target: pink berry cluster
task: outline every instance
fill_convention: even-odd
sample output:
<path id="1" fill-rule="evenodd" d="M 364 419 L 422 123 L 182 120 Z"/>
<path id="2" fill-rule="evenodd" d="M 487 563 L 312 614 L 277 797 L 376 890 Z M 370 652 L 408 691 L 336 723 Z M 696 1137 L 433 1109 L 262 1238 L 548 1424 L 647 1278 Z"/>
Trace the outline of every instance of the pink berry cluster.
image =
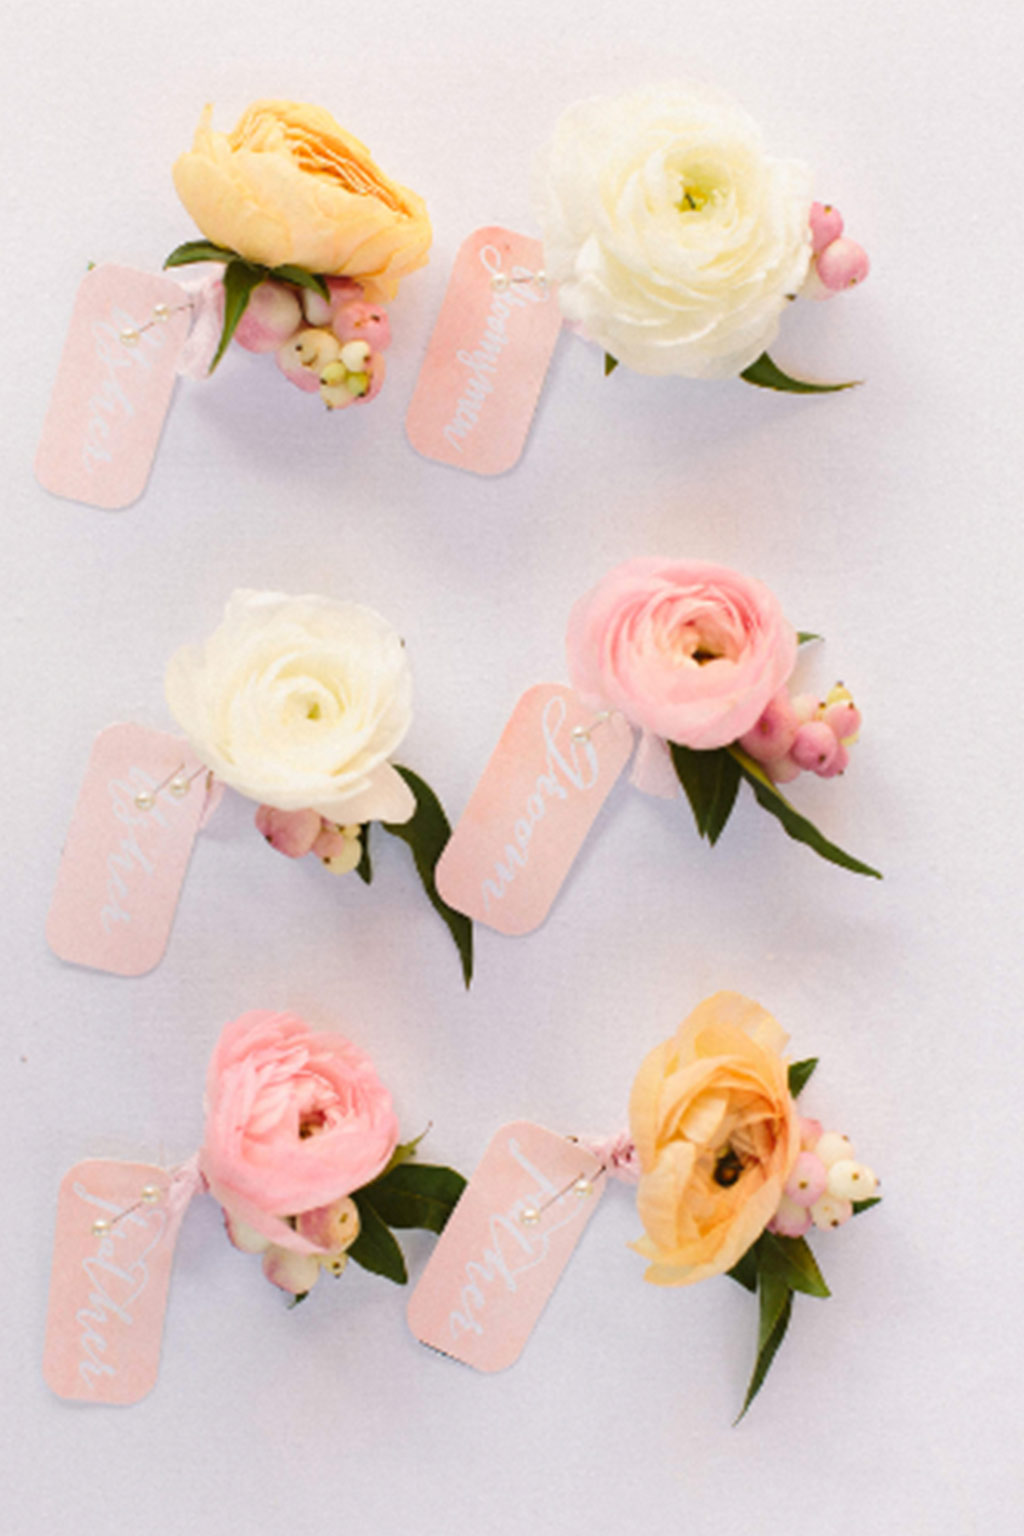
<path id="1" fill-rule="evenodd" d="M 272 281 L 261 282 L 254 290 L 233 338 L 240 346 L 255 353 L 275 353 L 278 366 L 288 380 L 302 390 L 318 393 L 328 409 L 338 410 L 374 399 L 384 384 L 386 365 L 383 353 L 391 341 L 389 318 L 383 305 L 366 303 L 361 286 L 349 278 L 326 278 L 329 300 L 310 290 Z"/>
<path id="2" fill-rule="evenodd" d="M 848 762 L 848 748 L 856 741 L 862 718 L 843 684 L 836 684 L 822 701 L 809 694 L 790 696 L 785 687 L 773 697 L 752 729 L 739 739 L 739 746 L 760 764 L 775 783 L 786 783 L 797 777 L 801 771 L 811 771 L 822 777 L 831 777 L 843 772 Z"/>
<path id="3" fill-rule="evenodd" d="M 802 1149 L 795 1162 L 774 1216 L 768 1225 L 770 1231 L 792 1238 L 802 1237 L 813 1225 L 821 1230 L 841 1226 L 853 1215 L 853 1202 L 873 1198 L 880 1183 L 870 1168 L 856 1161 L 852 1142 L 838 1132 L 825 1132 L 818 1120 L 802 1118 L 800 1122 Z"/>
<path id="4" fill-rule="evenodd" d="M 288 857 L 296 859 L 311 853 L 318 857 L 333 874 L 344 874 L 352 871 L 359 865 L 362 855 L 361 827 L 357 825 L 341 826 L 327 820 L 314 810 L 283 811 L 262 804 L 256 813 L 255 826 L 271 846 Z"/>
<path id="5" fill-rule="evenodd" d="M 869 258 L 863 247 L 844 235 L 844 222 L 839 210 L 832 205 L 815 202 L 811 206 L 810 221 L 813 255 L 808 277 L 802 290 L 802 296 L 814 299 L 827 299 L 864 281 L 870 270 Z"/>

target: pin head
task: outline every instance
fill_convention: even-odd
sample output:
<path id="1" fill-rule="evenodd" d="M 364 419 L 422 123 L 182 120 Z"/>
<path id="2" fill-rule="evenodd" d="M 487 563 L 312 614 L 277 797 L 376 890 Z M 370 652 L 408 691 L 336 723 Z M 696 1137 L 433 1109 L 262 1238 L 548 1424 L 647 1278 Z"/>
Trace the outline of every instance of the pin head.
<path id="1" fill-rule="evenodd" d="M 155 803 L 155 797 L 150 791 L 144 790 L 140 790 L 134 797 L 134 803 L 139 810 L 146 811 L 152 810 Z"/>
<path id="2" fill-rule="evenodd" d="M 519 1219 L 522 1224 L 528 1226 L 535 1225 L 539 1222 L 540 1216 L 540 1212 L 536 1207 L 528 1206 L 521 1210 Z"/>
<path id="3" fill-rule="evenodd" d="M 123 345 L 128 346 L 134 346 L 139 342 L 140 334 L 139 330 L 131 326 L 125 326 L 120 332 L 120 340 Z"/>

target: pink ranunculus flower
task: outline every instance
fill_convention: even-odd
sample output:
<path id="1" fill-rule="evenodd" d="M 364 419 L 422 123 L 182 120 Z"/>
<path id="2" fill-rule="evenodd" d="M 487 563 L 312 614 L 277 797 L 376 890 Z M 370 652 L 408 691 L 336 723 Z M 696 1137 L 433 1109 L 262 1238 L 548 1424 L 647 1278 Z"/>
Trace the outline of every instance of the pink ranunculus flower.
<path id="1" fill-rule="evenodd" d="M 368 1057 L 340 1036 L 315 1032 L 294 1015 L 259 1011 L 247 1013 L 225 1027 L 213 1055 L 207 1076 L 205 1133 L 199 1166 L 230 1221 L 296 1253 L 321 1254 L 322 1247 L 295 1230 L 288 1220 L 333 1204 L 374 1179 L 386 1166 L 397 1144 L 399 1129 L 391 1098 Z"/>
<path id="2" fill-rule="evenodd" d="M 632 724 L 674 743 L 706 751 L 730 744 L 749 731 L 794 668 L 797 640 L 774 595 L 762 583 L 719 565 L 643 557 L 612 570 L 572 611 L 567 639 L 570 680 L 590 705 L 619 710 Z"/>

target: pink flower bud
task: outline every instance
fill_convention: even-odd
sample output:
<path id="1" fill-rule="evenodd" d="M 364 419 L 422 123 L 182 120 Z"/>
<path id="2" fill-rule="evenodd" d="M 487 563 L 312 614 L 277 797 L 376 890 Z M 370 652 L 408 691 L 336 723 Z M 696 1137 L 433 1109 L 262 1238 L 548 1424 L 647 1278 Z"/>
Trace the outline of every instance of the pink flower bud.
<path id="1" fill-rule="evenodd" d="M 320 1259 L 313 1255 L 301 1254 L 272 1245 L 264 1255 L 262 1268 L 266 1278 L 281 1289 L 294 1295 L 300 1295 L 309 1291 L 318 1280 L 320 1272 Z"/>
<path id="2" fill-rule="evenodd" d="M 810 211 L 810 224 L 813 254 L 817 255 L 827 246 L 843 234 L 844 222 L 839 210 L 832 205 L 813 202 Z"/>
<path id="3" fill-rule="evenodd" d="M 783 1190 L 784 1196 L 798 1205 L 808 1208 L 816 1202 L 825 1191 L 828 1181 L 828 1172 L 822 1162 L 812 1152 L 804 1151 L 799 1154 Z"/>
<path id="4" fill-rule="evenodd" d="M 817 256 L 817 275 L 826 288 L 838 292 L 859 284 L 867 277 L 870 265 L 866 251 L 857 243 L 845 237 L 841 237 L 830 244 Z"/>
<path id="5" fill-rule="evenodd" d="M 819 773 L 827 771 L 839 751 L 839 743 L 830 729 L 820 721 L 812 721 L 800 726 L 796 734 L 790 754 L 793 761 L 801 768 Z"/>
<path id="6" fill-rule="evenodd" d="M 321 830 L 322 819 L 318 813 L 312 810 L 303 810 L 292 812 L 283 811 L 262 804 L 256 813 L 255 822 L 257 829 L 276 850 L 291 858 L 301 858 L 313 849 Z"/>
<path id="7" fill-rule="evenodd" d="M 754 727 L 739 739 L 739 745 L 749 756 L 762 763 L 785 757 L 789 751 L 799 724 L 787 692 L 784 687 L 769 702 Z"/>
<path id="8" fill-rule="evenodd" d="M 293 289 L 267 280 L 255 288 L 233 338 L 244 349 L 258 353 L 276 351 L 302 326 L 302 311 Z"/>
<path id="9" fill-rule="evenodd" d="M 318 858 L 325 860 L 338 856 L 344 852 L 349 842 L 340 828 L 332 824 L 324 823 L 311 849 Z"/>
<path id="10" fill-rule="evenodd" d="M 802 1237 L 810 1228 L 812 1220 L 809 1208 L 798 1204 L 783 1195 L 776 1211 L 768 1224 L 768 1230 L 790 1238 Z"/>
<path id="11" fill-rule="evenodd" d="M 390 324 L 386 309 L 380 305 L 358 300 L 341 303 L 334 310 L 333 329 L 340 342 L 345 343 L 355 340 L 367 341 L 375 353 L 387 348 L 391 340 Z"/>

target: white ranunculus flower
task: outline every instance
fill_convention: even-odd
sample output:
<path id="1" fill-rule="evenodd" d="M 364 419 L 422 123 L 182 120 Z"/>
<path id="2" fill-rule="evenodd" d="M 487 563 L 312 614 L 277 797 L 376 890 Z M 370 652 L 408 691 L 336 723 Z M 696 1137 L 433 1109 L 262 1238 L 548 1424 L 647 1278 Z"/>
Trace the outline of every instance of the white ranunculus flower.
<path id="1" fill-rule="evenodd" d="M 286 811 L 312 808 L 330 820 L 354 824 L 371 820 L 408 821 L 416 805 L 410 789 L 387 760 L 411 725 L 411 675 L 402 639 L 376 611 L 353 602 L 336 602 L 320 597 L 238 590 L 230 597 L 222 623 L 204 644 L 184 646 L 171 660 L 166 677 L 167 700 L 195 753 L 221 781 L 253 800 Z"/>
<path id="2" fill-rule="evenodd" d="M 622 363 L 644 374 L 720 378 L 738 375 L 771 344 L 788 297 L 799 293 L 810 262 L 810 176 L 803 164 L 766 156 L 757 125 L 735 104 L 701 89 L 672 86 L 646 89 L 623 98 L 586 100 L 565 111 L 538 170 L 537 199 L 548 276 L 558 283 L 562 313 Z"/>

